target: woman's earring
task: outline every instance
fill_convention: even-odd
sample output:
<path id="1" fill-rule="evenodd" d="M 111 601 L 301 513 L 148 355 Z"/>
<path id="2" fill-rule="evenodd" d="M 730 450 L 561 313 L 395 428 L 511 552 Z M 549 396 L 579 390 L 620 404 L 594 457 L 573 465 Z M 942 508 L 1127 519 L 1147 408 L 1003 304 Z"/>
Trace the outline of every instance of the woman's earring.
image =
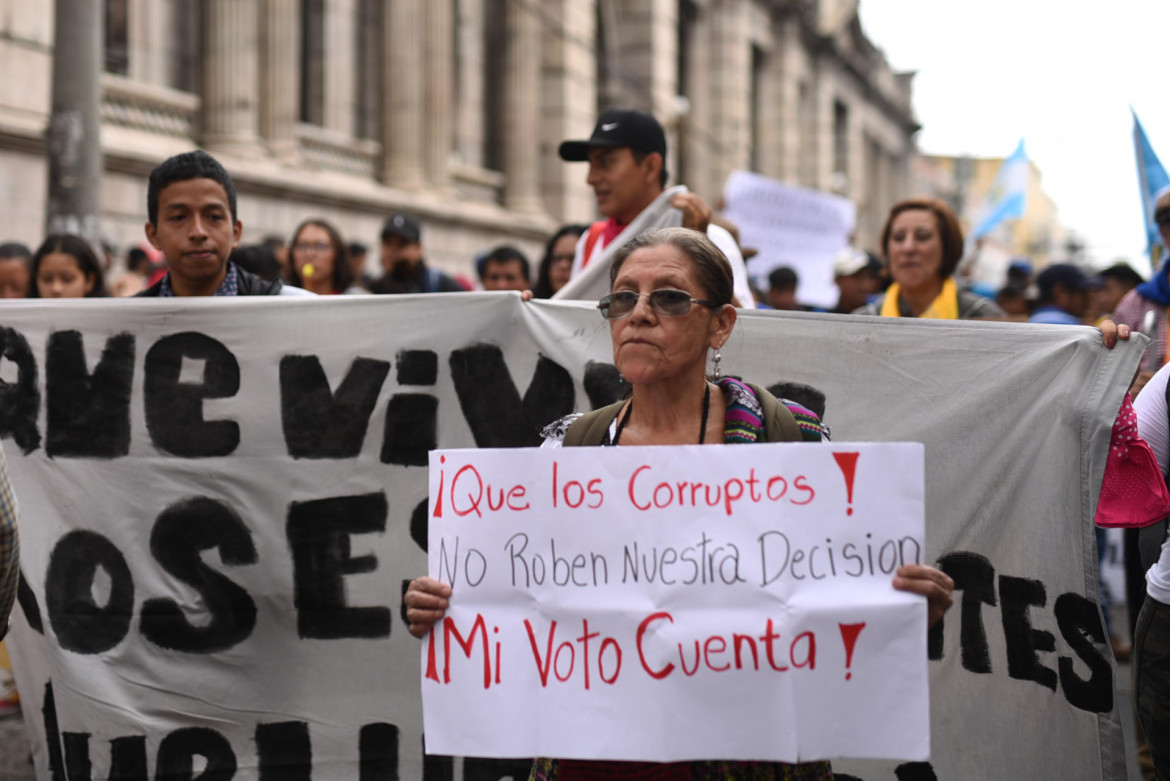
<path id="1" fill-rule="evenodd" d="M 715 354 L 713 360 L 713 380 L 717 382 L 721 379 L 721 371 L 720 367 L 721 355 L 720 348 L 716 347 L 715 350 Z"/>

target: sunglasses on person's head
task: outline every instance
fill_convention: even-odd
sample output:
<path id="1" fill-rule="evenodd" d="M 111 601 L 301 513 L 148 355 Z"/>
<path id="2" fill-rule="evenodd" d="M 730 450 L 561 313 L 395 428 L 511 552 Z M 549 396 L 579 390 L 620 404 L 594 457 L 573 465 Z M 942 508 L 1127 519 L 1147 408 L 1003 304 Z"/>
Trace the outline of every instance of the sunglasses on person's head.
<path id="1" fill-rule="evenodd" d="M 642 296 L 648 296 L 650 306 L 656 313 L 671 316 L 685 316 L 690 310 L 693 302 L 710 308 L 720 306 L 709 301 L 692 298 L 688 292 L 674 289 L 660 289 L 645 293 L 636 293 L 632 291 L 618 291 L 605 296 L 599 302 L 597 307 L 606 319 L 618 319 L 630 315 Z"/>

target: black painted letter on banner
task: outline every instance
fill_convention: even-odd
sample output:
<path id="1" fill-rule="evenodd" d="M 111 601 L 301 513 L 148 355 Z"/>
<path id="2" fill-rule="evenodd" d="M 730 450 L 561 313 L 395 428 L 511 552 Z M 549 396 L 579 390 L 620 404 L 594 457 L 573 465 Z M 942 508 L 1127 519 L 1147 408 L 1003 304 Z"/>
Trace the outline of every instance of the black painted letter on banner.
<path id="1" fill-rule="evenodd" d="M 37 601 L 21 570 L 18 575 L 17 601 L 30 627 L 35 631 L 43 635 L 44 633 L 42 617 Z"/>
<path id="2" fill-rule="evenodd" d="M 1061 656 L 1058 661 L 1058 669 L 1061 688 L 1068 702 L 1079 709 L 1097 713 L 1107 713 L 1113 709 L 1113 688 L 1111 664 L 1098 648 L 1106 643 L 1105 633 L 1097 604 L 1081 595 L 1068 593 L 1059 595 L 1054 604 L 1054 611 L 1060 632 L 1065 641 L 1091 672 L 1087 681 L 1077 675 L 1072 658 Z"/>
<path id="3" fill-rule="evenodd" d="M 1037 651 L 1055 652 L 1055 638 L 1051 632 L 1033 629 L 1028 609 L 1033 606 L 1042 607 L 1046 605 L 1046 593 L 1043 583 L 1037 580 L 1001 575 L 999 579 L 999 591 L 1001 602 L 1001 614 L 1005 638 L 1009 676 L 1016 679 L 1033 681 L 1055 691 L 1057 684 L 1057 672 L 1041 664 Z"/>
<path id="4" fill-rule="evenodd" d="M 427 466 L 429 450 L 437 448 L 437 418 L 438 398 L 425 394 L 396 394 L 390 400 L 387 407 L 383 445 L 380 459 L 382 463 L 410 466 Z"/>
<path id="5" fill-rule="evenodd" d="M 176 730 L 163 737 L 158 749 L 155 779 L 170 781 L 221 781 L 230 781 L 237 771 L 237 760 L 229 742 L 223 735 L 213 729 L 202 727 L 190 727 Z M 195 755 L 204 757 L 206 761 L 203 771 L 195 777 L 194 760 Z"/>
<path id="6" fill-rule="evenodd" d="M 292 503 L 289 508 L 286 532 L 293 555 L 294 571 L 294 602 L 298 612 L 298 632 L 301 638 L 329 639 L 350 638 L 379 638 L 389 636 L 391 613 L 388 607 L 354 607 L 347 604 L 344 575 L 376 571 L 377 559 L 372 555 L 351 558 L 350 535 L 385 532 L 388 509 L 384 492 Z"/>
<path id="7" fill-rule="evenodd" d="M 151 553 L 166 572 L 199 592 L 203 607 L 211 617 L 209 621 L 190 622 L 182 607 L 171 598 L 148 599 L 142 606 L 140 628 L 146 638 L 163 648 L 192 653 L 210 653 L 227 649 L 246 639 L 256 624 L 257 609 L 253 600 L 243 588 L 202 562 L 201 554 L 203 550 L 217 549 L 224 564 L 228 566 L 248 565 L 257 563 L 257 552 L 249 530 L 237 514 L 225 504 L 205 497 L 197 497 L 181 501 L 164 510 L 154 525 L 150 541 Z"/>
<path id="8" fill-rule="evenodd" d="M 479 447 L 516 447 L 539 446 L 541 442 L 540 430 L 544 426 L 573 411 L 575 394 L 572 377 L 564 368 L 544 356 L 539 358 L 532 380 L 522 401 L 509 372 L 501 350 L 494 345 L 480 344 L 452 352 L 450 359 L 452 376 L 463 414 Z"/>
<path id="9" fill-rule="evenodd" d="M 7 359 L 16 364 L 18 371 L 16 383 L 0 382 L 0 437 L 11 436 L 23 453 L 28 454 L 40 446 L 40 434 L 37 427 L 40 400 L 37 365 L 28 343 L 22 334 L 10 328 L 0 328 L 0 360 Z"/>
<path id="10" fill-rule="evenodd" d="M 982 605 L 996 606 L 997 602 L 995 588 L 995 569 L 987 558 L 979 554 L 968 552 L 958 552 L 944 555 L 939 562 L 939 568 L 954 580 L 954 590 L 962 592 L 960 618 L 961 663 L 964 668 L 972 672 L 988 674 L 992 672 L 990 656 L 982 615 Z"/>
<path id="11" fill-rule="evenodd" d="M 397 726 L 384 723 L 373 723 L 362 726 L 359 735 L 359 781 L 399 781 L 399 731 Z"/>
<path id="12" fill-rule="evenodd" d="M 147 759 L 146 740 L 145 736 L 128 736 L 111 739 L 111 761 L 108 781 L 136 781 L 147 778 Z"/>
<path id="13" fill-rule="evenodd" d="M 317 356 L 284 356 L 280 363 L 281 404 L 283 432 L 289 455 L 295 458 L 352 458 L 359 455 L 366 435 L 369 419 L 391 365 L 387 362 L 365 358 L 355 358 L 335 394 L 331 390 L 325 373 Z"/>
<path id="14" fill-rule="evenodd" d="M 147 428 L 155 445 L 164 451 L 178 456 L 191 458 L 225 456 L 234 451 L 239 443 L 239 425 L 233 420 L 206 421 L 203 415 L 204 399 L 228 398 L 236 394 L 240 385 L 240 368 L 235 356 L 219 341 L 197 332 L 184 332 L 160 339 L 148 351 L 145 360 L 144 404 Z M 180 382 L 184 358 L 204 361 L 204 373 L 201 383 Z"/>
<path id="15" fill-rule="evenodd" d="M 116 646 L 129 631 L 134 605 L 134 585 L 125 558 L 107 538 L 93 531 L 73 531 L 61 538 L 50 556 L 45 585 L 47 613 L 59 645 L 64 649 L 84 654 L 100 653 Z M 105 570 L 111 582 L 109 597 L 106 606 L 97 605 L 91 592 L 98 568 Z"/>
<path id="16" fill-rule="evenodd" d="M 46 452 L 51 456 L 114 458 L 127 455 L 130 444 L 130 409 L 135 351 L 135 337 L 124 333 L 109 338 L 98 363 L 91 374 L 87 370 L 82 334 L 78 331 L 64 331 L 51 334 L 46 349 L 47 421 L 46 436 Z"/>
<path id="17" fill-rule="evenodd" d="M 308 724 L 304 722 L 289 721 L 277 723 L 260 724 L 256 726 L 255 739 L 259 761 L 259 781 L 310 781 L 312 774 L 312 752 Z"/>

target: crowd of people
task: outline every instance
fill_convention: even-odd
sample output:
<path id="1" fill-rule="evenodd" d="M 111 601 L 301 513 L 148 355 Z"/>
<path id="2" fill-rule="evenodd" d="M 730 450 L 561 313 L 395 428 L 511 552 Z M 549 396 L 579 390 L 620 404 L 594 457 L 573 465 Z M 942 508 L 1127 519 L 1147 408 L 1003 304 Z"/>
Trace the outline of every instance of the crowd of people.
<path id="1" fill-rule="evenodd" d="M 588 277 L 602 277 L 605 293 L 598 306 L 610 327 L 616 365 L 633 389 L 629 398 L 591 415 L 552 423 L 545 432 L 547 444 L 629 445 L 820 440 L 822 428 L 815 412 L 752 385 L 719 375 L 719 351 L 734 327 L 739 308 L 799 309 L 799 279 L 790 267 L 773 270 L 762 289 L 752 289 L 735 235 L 699 196 L 667 184 L 665 132 L 645 111 L 605 111 L 589 139 L 565 141 L 558 152 L 566 162 L 584 162 L 602 219 L 592 224 L 565 225 L 549 236 L 535 271 L 521 249 L 506 245 L 490 248 L 469 262 L 475 280 L 427 265 L 422 222 L 414 215 L 399 212 L 386 218 L 380 234 L 380 273 L 373 275 L 365 246 L 347 241 L 330 221 L 312 217 L 300 223 L 287 239 L 243 245 L 234 181 L 220 163 L 201 150 L 174 156 L 153 170 L 148 185 L 146 243 L 128 252 L 125 272 L 107 281 L 111 262 L 78 236 L 48 236 L 35 251 L 15 243 L 0 244 L 0 297 L 41 297 L 403 294 L 515 289 L 527 299 L 585 292 Z M 1123 264 L 1090 276 L 1073 264 L 1055 263 L 1035 274 L 1026 262 L 1013 263 L 1000 290 L 987 297 L 959 280 L 964 244 L 960 221 L 944 202 L 913 198 L 892 208 L 880 237 L 879 256 L 854 249 L 844 250 L 832 263 L 840 300 L 831 311 L 893 317 L 1026 319 L 1039 323 L 1101 323 L 1108 343 L 1116 332 L 1141 331 L 1156 339 L 1132 392 L 1150 382 L 1162 404 L 1147 404 L 1159 461 L 1166 466 L 1165 371 L 1166 314 L 1170 299 L 1168 266 L 1147 282 Z M 626 764 L 615 766 L 547 759 L 533 767 L 534 778 L 592 778 L 620 772 L 631 778 L 736 778 L 744 770 L 733 763 L 697 763 L 670 768 Z M 404 598 L 412 632 L 422 636 L 447 607 L 451 588 L 429 578 L 414 580 Z M 951 605 L 954 582 L 931 566 L 900 569 L 893 586 L 925 596 L 933 623 Z M 11 607 L 17 549 L 4 472 L 0 467 L 0 617 Z M 1170 773 L 1165 743 L 1170 730 L 1170 693 L 1156 692 L 1138 700 L 1161 772 Z M 1155 567 L 1160 590 L 1150 589 L 1162 610 L 1135 631 L 1138 667 L 1144 638 L 1170 636 L 1170 546 Z M 831 778 L 826 763 L 774 767 L 767 777 Z M 1156 217 L 1170 245 L 1170 199 L 1160 199 Z M 705 371 L 711 352 L 716 363 L 713 376 Z M 1111 313 L 1120 327 L 1102 318 Z"/>

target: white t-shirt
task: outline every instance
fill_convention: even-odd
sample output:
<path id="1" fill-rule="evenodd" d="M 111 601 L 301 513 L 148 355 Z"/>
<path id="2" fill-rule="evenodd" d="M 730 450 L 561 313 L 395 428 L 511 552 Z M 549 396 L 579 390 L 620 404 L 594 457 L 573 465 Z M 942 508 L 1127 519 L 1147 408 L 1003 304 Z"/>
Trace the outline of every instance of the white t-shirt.
<path id="1" fill-rule="evenodd" d="M 1170 363 L 1156 373 L 1134 401 L 1134 406 L 1137 416 L 1139 434 L 1150 446 L 1164 475 L 1170 464 L 1170 421 L 1166 401 L 1167 382 L 1170 377 Z M 1170 538 L 1163 542 L 1159 560 L 1146 572 L 1147 594 L 1160 603 L 1170 605 Z"/>

